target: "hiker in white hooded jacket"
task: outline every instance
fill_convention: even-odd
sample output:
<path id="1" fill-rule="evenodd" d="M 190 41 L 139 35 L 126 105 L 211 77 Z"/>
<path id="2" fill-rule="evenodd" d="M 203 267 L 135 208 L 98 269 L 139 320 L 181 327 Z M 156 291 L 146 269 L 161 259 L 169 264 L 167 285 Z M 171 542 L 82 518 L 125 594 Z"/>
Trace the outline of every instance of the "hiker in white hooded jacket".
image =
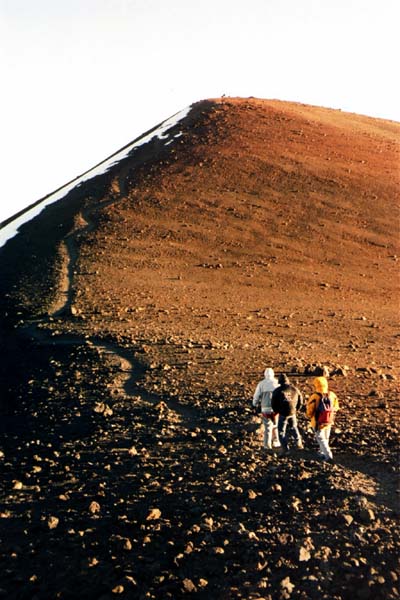
<path id="1" fill-rule="evenodd" d="M 264 427 L 263 444 L 264 448 L 269 449 L 280 446 L 277 424 L 278 415 L 273 412 L 271 404 L 272 393 L 277 388 L 279 384 L 274 374 L 274 370 L 271 368 L 266 368 L 264 374 L 264 379 L 259 382 L 256 388 L 253 398 L 253 406 L 256 407 L 260 406 L 260 410 L 262 418 L 262 422 Z"/>

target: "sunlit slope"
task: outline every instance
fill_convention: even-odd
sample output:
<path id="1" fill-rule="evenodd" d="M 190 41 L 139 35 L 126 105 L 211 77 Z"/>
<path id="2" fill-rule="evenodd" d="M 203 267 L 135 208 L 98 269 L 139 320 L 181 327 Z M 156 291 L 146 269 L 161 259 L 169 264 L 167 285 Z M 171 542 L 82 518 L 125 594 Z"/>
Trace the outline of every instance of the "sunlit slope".
<path id="1" fill-rule="evenodd" d="M 398 190 L 398 124 L 314 107 L 261 100 L 225 99 L 195 106 L 175 147 L 141 169 L 128 169 L 111 184 L 119 200 L 102 211 L 96 228 L 87 237 L 89 244 L 83 244 L 75 284 L 79 292 L 75 303 L 79 313 L 89 315 L 101 330 L 106 313 L 110 321 L 119 313 L 133 336 L 145 330 L 157 335 L 192 331 L 193 335 L 235 338 L 239 334 L 257 338 L 261 324 L 268 329 L 268 320 L 257 319 L 255 311 L 272 310 L 275 317 L 295 312 L 307 322 L 321 310 L 350 318 L 360 316 L 392 322 L 395 297 Z"/>
<path id="2" fill-rule="evenodd" d="M 69 253 L 70 319 L 55 322 L 54 328 L 88 334 L 121 336 L 128 342 L 138 339 L 175 339 L 248 348 L 245 360 L 253 360 L 261 350 L 281 359 L 329 359 L 338 352 L 348 360 L 354 359 L 352 343 L 374 355 L 383 349 L 393 355 L 396 332 L 399 174 L 399 124 L 312 106 L 275 101 L 225 98 L 198 102 L 170 132 L 169 139 L 155 138 L 116 165 L 106 174 L 88 181 L 39 217 L 5 255 L 18 252 L 20 259 L 7 274 L 12 302 L 26 316 L 51 309 Z"/>

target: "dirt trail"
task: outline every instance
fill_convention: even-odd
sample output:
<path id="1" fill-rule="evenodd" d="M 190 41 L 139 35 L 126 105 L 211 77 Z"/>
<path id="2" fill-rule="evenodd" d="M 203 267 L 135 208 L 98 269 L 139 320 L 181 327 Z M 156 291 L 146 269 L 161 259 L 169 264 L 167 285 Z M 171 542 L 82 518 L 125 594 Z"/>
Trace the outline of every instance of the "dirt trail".
<path id="1" fill-rule="evenodd" d="M 98 204 L 95 209 L 82 211 L 76 218 L 74 228 L 60 246 L 61 264 L 57 294 L 47 317 L 36 321 L 30 321 L 24 329 L 42 345 L 78 345 L 88 343 L 88 338 L 68 335 L 58 336 L 56 340 L 39 326 L 44 326 L 52 319 L 70 313 L 74 296 L 73 285 L 75 268 L 79 257 L 76 242 L 76 238 L 94 229 L 94 224 L 91 218 L 91 214 L 116 203 L 123 198 L 126 191 L 124 172 L 118 177 L 118 185 L 113 188 L 114 192 L 119 191 L 117 197 L 110 200 L 105 200 Z M 107 357 L 107 361 L 118 365 L 120 374 L 115 377 L 115 392 L 124 394 L 138 402 L 148 405 L 157 405 L 162 402 L 166 405 L 168 410 L 176 415 L 176 420 L 189 429 L 197 426 L 199 419 L 197 410 L 172 399 L 162 400 L 158 395 L 146 392 L 137 381 L 143 374 L 132 353 L 128 350 L 120 348 L 117 344 L 105 343 L 91 336 L 90 341 L 103 355 Z M 209 424 L 209 428 L 213 429 L 213 424 Z"/>
<path id="2" fill-rule="evenodd" d="M 195 408 L 184 405 L 173 399 L 162 399 L 156 394 L 148 392 L 141 387 L 139 382 L 142 375 L 142 370 L 130 351 L 109 343 L 105 344 L 99 341 L 93 340 L 93 344 L 107 357 L 107 360 L 116 365 L 119 372 L 116 376 L 114 382 L 115 386 L 114 391 L 117 394 L 122 394 L 132 399 L 136 402 L 140 402 L 147 406 L 160 406 L 164 405 L 169 411 L 175 415 L 175 420 L 183 426 L 189 429 L 196 427 L 199 422 L 199 411 Z M 213 428 L 212 423 L 208 427 Z"/>

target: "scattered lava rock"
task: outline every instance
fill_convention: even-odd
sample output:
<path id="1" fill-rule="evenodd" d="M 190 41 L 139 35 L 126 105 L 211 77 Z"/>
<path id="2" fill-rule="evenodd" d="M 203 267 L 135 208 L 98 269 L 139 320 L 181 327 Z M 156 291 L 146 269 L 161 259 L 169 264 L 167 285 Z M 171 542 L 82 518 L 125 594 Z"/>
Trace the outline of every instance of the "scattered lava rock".
<path id="1" fill-rule="evenodd" d="M 175 142 L 167 146 L 158 137 L 104 175 L 89 181 L 43 212 L 0 251 L 2 314 L 0 320 L 1 348 L 0 491 L 0 596 L 13 600 L 144 598 L 162 600 L 192 597 L 200 600 L 346 598 L 397 600 L 399 575 L 398 416 L 396 345 L 395 238 L 394 199 L 399 194 L 395 142 L 399 125 L 314 107 L 252 99 L 223 99 L 199 103 L 173 133 Z M 291 448 L 288 455 L 262 449 L 261 423 L 250 407 L 254 388 L 267 365 L 288 374 L 308 398 L 315 374 L 326 374 L 342 405 L 331 433 L 334 463 L 322 463 L 304 411 L 298 413 L 306 449 Z M 60 279 L 69 280 L 68 290 L 60 290 Z"/>

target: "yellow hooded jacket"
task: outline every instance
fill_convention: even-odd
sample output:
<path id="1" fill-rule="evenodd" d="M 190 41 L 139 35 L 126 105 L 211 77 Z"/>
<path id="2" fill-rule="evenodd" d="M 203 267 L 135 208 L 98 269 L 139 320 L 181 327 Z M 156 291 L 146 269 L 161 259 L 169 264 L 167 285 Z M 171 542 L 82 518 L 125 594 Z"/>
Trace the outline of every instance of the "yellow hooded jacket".
<path id="1" fill-rule="evenodd" d="M 336 395 L 334 392 L 328 391 L 328 380 L 324 377 L 317 377 L 313 380 L 315 391 L 309 398 L 306 405 L 306 411 L 307 417 L 311 418 L 311 426 L 315 429 L 317 424 L 316 421 L 316 411 L 318 407 L 320 400 L 320 394 L 324 394 L 328 393 L 329 397 L 331 401 L 333 410 L 336 412 L 340 408 L 338 400 Z M 328 425 L 322 425 L 322 428 L 326 427 Z"/>

